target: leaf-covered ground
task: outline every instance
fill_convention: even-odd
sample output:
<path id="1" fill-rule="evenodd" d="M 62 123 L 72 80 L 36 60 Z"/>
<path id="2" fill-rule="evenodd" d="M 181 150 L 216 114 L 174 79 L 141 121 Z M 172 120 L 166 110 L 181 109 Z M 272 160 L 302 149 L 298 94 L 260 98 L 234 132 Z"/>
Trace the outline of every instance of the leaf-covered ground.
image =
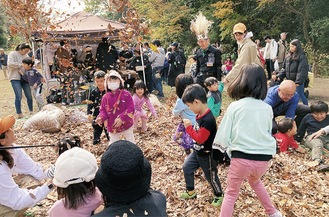
<path id="1" fill-rule="evenodd" d="M 175 101 L 175 96 L 171 93 L 170 97 L 162 102 L 163 106 L 156 108 L 159 118 L 148 123 L 148 131 L 144 134 L 135 134 L 136 143 L 143 151 L 147 159 L 152 163 L 152 176 L 151 187 L 161 191 L 166 195 L 168 216 L 191 217 L 195 216 L 206 217 L 219 216 L 220 208 L 215 208 L 210 205 L 213 195 L 209 185 L 203 176 L 202 171 L 198 170 L 195 175 L 196 188 L 198 195 L 197 199 L 186 201 L 179 199 L 179 195 L 185 188 L 182 166 L 185 156 L 184 150 L 172 141 L 172 135 L 179 120 L 172 117 L 171 111 Z M 294 217 L 306 217 L 329 216 L 329 173 L 318 173 L 315 167 L 308 166 L 310 158 L 308 150 L 277 155 L 271 161 L 271 165 L 263 180 L 273 202 L 285 216 Z M 50 134 L 34 131 L 28 132 L 19 130 L 25 120 L 19 120 L 15 126 L 18 139 L 17 144 L 24 145 L 54 144 L 62 137 L 67 134 L 72 134 L 80 136 L 83 142 L 84 148 L 93 153 L 99 161 L 108 144 L 104 137 L 101 145 L 92 145 L 92 128 L 90 123 L 84 123 L 78 124 L 70 118 L 76 108 L 85 112 L 86 106 L 65 108 L 66 122 L 60 133 Z M 248 183 L 244 182 L 241 188 L 240 195 L 235 205 L 234 216 L 244 217 L 259 216 L 267 216 Z M 43 164 L 46 168 L 56 161 L 57 155 L 50 147 L 42 148 L 25 149 L 34 160 Z M 47 211 L 56 200 L 57 196 L 54 190 L 46 199 L 26 212 L 32 216 L 47 216 Z M 226 186 L 226 177 L 228 168 L 220 165 L 218 174 L 224 190 Z M 323 159 L 329 163 L 328 154 Z M 224 102 L 224 109 L 228 106 Z"/>

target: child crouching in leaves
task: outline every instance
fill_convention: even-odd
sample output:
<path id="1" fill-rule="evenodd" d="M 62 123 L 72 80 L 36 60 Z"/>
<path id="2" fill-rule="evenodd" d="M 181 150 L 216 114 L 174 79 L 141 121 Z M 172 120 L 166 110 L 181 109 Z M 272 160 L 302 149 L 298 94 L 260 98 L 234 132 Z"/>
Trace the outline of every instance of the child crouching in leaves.
<path id="1" fill-rule="evenodd" d="M 93 154 L 79 147 L 74 147 L 60 155 L 55 164 L 55 169 L 53 183 L 57 187 L 58 193 L 63 197 L 56 201 L 48 212 L 50 217 L 67 216 L 91 216 L 94 212 L 103 202 L 101 192 L 96 188 L 95 181 L 95 176 L 98 169 L 96 158 Z"/>
<path id="2" fill-rule="evenodd" d="M 147 120 L 148 118 L 145 111 L 142 108 L 145 102 L 155 119 L 158 117 L 154 108 L 147 95 L 146 86 L 143 81 L 139 80 L 135 82 L 133 90 L 133 100 L 135 108 L 134 119 L 135 130 L 136 129 L 138 129 L 138 123 L 140 119 L 142 123 L 142 126 L 140 132 L 141 133 L 145 133 L 147 129 Z"/>
<path id="3" fill-rule="evenodd" d="M 282 118 L 278 123 L 278 130 L 279 132 L 274 135 L 278 143 L 278 147 L 280 152 L 287 152 L 290 146 L 291 147 L 295 149 L 296 149 L 299 147 L 297 143 L 294 138 L 294 134 L 295 135 L 297 131 L 297 127 L 295 122 L 293 119 L 289 118 Z"/>

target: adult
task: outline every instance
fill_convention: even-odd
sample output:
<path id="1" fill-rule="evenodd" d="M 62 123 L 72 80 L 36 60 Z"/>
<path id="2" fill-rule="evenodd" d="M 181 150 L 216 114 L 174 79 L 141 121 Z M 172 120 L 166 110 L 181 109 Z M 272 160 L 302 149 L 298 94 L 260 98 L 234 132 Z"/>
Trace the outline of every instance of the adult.
<path id="1" fill-rule="evenodd" d="M 35 162 L 25 153 L 24 149 L 19 148 L 15 148 L 15 143 L 16 139 L 15 134 L 12 128 L 15 123 L 15 118 L 12 116 L 6 116 L 0 120 L 0 147 L 9 148 L 13 147 L 13 149 L 0 149 L 0 193 L 0 216 L 10 217 L 11 216 L 22 216 L 26 209 L 35 205 L 46 197 L 52 188 L 52 185 L 47 183 L 33 189 L 27 189 L 21 188 L 17 185 L 21 183 L 16 183 L 13 177 L 13 173 L 31 176 L 31 178 L 26 179 L 27 177 L 22 177 L 17 181 L 30 180 L 37 181 L 47 178 L 46 174 L 41 165 Z"/>
<path id="2" fill-rule="evenodd" d="M 208 30 L 210 26 L 211 26 L 213 22 L 207 20 L 205 16 L 200 12 L 196 17 L 191 23 L 190 29 L 195 33 L 198 41 L 197 42 L 200 48 L 196 53 L 195 58 L 196 56 L 196 73 L 194 78 L 194 82 L 199 84 L 204 87 L 204 80 L 209 77 L 216 77 L 221 82 L 222 70 L 221 71 L 222 64 L 221 55 L 221 51 L 210 44 L 210 40 L 208 37 Z M 206 19 L 206 25 L 201 23 Z"/>
<path id="3" fill-rule="evenodd" d="M 164 67 L 165 57 L 165 52 L 164 48 L 161 47 L 161 44 L 159 40 L 154 40 L 152 43 L 153 46 L 155 46 L 150 55 L 149 60 L 152 64 L 151 63 L 152 69 L 152 74 L 153 86 L 154 90 L 152 91 L 157 91 L 157 94 L 156 94 L 158 98 L 163 98 L 164 96 L 163 92 L 161 75 Z"/>
<path id="4" fill-rule="evenodd" d="M 253 32 L 248 32 L 246 26 L 242 23 L 238 23 L 234 26 L 233 30 L 233 34 L 237 42 L 238 46 L 238 57 L 235 63 L 235 64 L 229 74 L 225 77 L 224 82 L 225 83 L 231 83 L 241 72 L 241 70 L 242 66 L 252 64 L 250 63 L 255 63 L 261 66 L 262 66 L 262 64 L 258 56 L 258 52 L 256 46 L 256 44 L 252 41 L 251 37 L 253 36 Z"/>
<path id="5" fill-rule="evenodd" d="M 102 38 L 102 42 L 98 45 L 96 52 L 96 67 L 97 71 L 100 70 L 107 72 L 107 70 L 115 69 L 119 55 L 118 51 L 115 46 L 108 42 L 108 38 L 107 37 L 103 37 L 105 38 Z"/>
<path id="6" fill-rule="evenodd" d="M 168 84 L 170 87 L 174 87 L 176 78 L 179 74 L 181 74 L 185 73 L 185 70 L 186 58 L 183 52 L 180 51 L 178 47 L 179 43 L 175 42 L 170 45 L 171 47 L 171 51 L 168 55 L 169 70 L 168 77 Z"/>
<path id="7" fill-rule="evenodd" d="M 34 112 L 33 111 L 33 103 L 31 91 L 30 87 L 28 82 L 22 79 L 22 75 L 23 75 L 25 70 L 24 69 L 22 65 L 22 60 L 27 57 L 28 57 L 28 53 L 31 49 L 30 45 L 26 43 L 22 43 L 16 48 L 18 49 L 14 51 L 10 53 L 9 52 L 7 66 L 8 64 L 8 79 L 10 80 L 12 88 L 13 88 L 15 96 L 15 107 L 18 118 L 20 118 L 24 117 L 24 116 L 21 109 L 22 91 L 23 90 L 25 95 L 30 113 Z"/>
<path id="8" fill-rule="evenodd" d="M 286 32 L 282 32 L 280 35 L 280 39 L 277 43 L 278 45 L 278 49 L 277 58 L 279 66 L 279 69 L 281 69 L 283 65 L 283 61 L 284 61 L 288 53 L 288 48 L 289 44 L 286 40 L 287 34 Z"/>
<path id="9" fill-rule="evenodd" d="M 0 66 L 4 74 L 4 78 L 7 79 L 8 79 L 7 71 L 7 67 L 8 55 L 6 54 L 5 53 L 3 48 L 0 48 Z"/>
<path id="10" fill-rule="evenodd" d="M 297 127 L 298 128 L 303 118 L 306 114 L 310 113 L 310 109 L 307 105 L 298 104 L 298 95 L 296 92 L 296 86 L 294 82 L 290 80 L 285 80 L 279 85 L 275 86 L 268 89 L 267 95 L 264 101 L 269 104 L 272 108 L 273 112 L 273 117 L 272 134 L 275 134 L 277 131 L 277 124 L 275 118 L 282 115 L 288 118 L 295 119 Z"/>
<path id="11" fill-rule="evenodd" d="M 300 99 L 304 105 L 308 105 L 308 101 L 304 93 L 304 84 L 308 76 L 308 61 L 306 56 L 303 50 L 300 41 L 297 39 L 295 39 L 290 42 L 290 49 L 289 53 L 284 61 L 283 65 L 283 69 L 279 73 L 278 77 L 282 80 L 285 78 L 294 82 L 296 86 L 296 90 Z"/>
<path id="12" fill-rule="evenodd" d="M 152 79 L 152 69 L 151 64 L 147 55 L 143 53 L 143 64 L 142 63 L 142 59 L 139 48 L 134 50 L 134 55 L 130 62 L 128 66 L 128 69 L 135 70 L 138 74 L 140 79 L 143 80 L 146 85 L 149 93 L 151 92 L 153 88 Z M 145 77 L 145 82 L 144 80 L 143 69 L 143 65 L 144 67 Z"/>
<path id="13" fill-rule="evenodd" d="M 156 217 L 167 216 L 166 211 L 166 199 L 162 192 L 150 189 L 151 173 L 151 166 L 148 160 L 144 156 L 142 151 L 137 145 L 125 140 L 120 140 L 111 144 L 102 156 L 100 166 L 95 178 L 96 185 L 103 195 L 105 205 L 105 209 L 101 212 L 95 215 L 95 217 L 106 216 L 124 216 L 125 212 L 129 216 L 152 216 Z"/>
<path id="14" fill-rule="evenodd" d="M 271 78 L 272 73 L 274 70 L 274 62 L 276 61 L 278 48 L 277 42 L 268 35 L 267 34 L 264 38 L 264 40 L 266 43 L 266 45 L 264 51 L 264 56 L 266 63 L 266 69 L 268 76 L 268 80 L 272 79 Z"/>

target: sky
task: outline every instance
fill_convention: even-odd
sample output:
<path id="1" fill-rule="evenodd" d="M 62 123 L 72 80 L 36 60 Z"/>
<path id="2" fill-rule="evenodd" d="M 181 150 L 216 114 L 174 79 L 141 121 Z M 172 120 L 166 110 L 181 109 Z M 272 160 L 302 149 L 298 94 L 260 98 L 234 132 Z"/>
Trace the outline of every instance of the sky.
<path id="1" fill-rule="evenodd" d="M 46 8 L 52 8 L 53 11 L 57 11 L 60 13 L 52 13 L 55 14 L 53 19 L 56 20 L 61 20 L 65 18 L 64 16 L 60 16 L 59 18 L 58 14 L 69 15 L 71 15 L 77 12 L 82 11 L 83 11 L 85 5 L 84 4 L 83 0 L 43 0 Z"/>

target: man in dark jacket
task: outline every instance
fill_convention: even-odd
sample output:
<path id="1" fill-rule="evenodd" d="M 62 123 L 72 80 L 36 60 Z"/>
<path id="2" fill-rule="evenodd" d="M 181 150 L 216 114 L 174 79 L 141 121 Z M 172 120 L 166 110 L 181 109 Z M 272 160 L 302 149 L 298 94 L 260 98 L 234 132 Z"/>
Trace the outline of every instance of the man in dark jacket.
<path id="1" fill-rule="evenodd" d="M 209 77 L 216 77 L 220 82 L 222 74 L 221 68 L 222 66 L 221 58 L 221 54 L 220 50 L 210 45 L 210 41 L 208 37 L 204 37 L 206 38 L 199 38 L 198 40 L 198 44 L 200 47 L 196 54 L 197 65 L 196 66 L 196 72 L 195 83 L 197 83 L 204 87 L 204 80 Z"/>

